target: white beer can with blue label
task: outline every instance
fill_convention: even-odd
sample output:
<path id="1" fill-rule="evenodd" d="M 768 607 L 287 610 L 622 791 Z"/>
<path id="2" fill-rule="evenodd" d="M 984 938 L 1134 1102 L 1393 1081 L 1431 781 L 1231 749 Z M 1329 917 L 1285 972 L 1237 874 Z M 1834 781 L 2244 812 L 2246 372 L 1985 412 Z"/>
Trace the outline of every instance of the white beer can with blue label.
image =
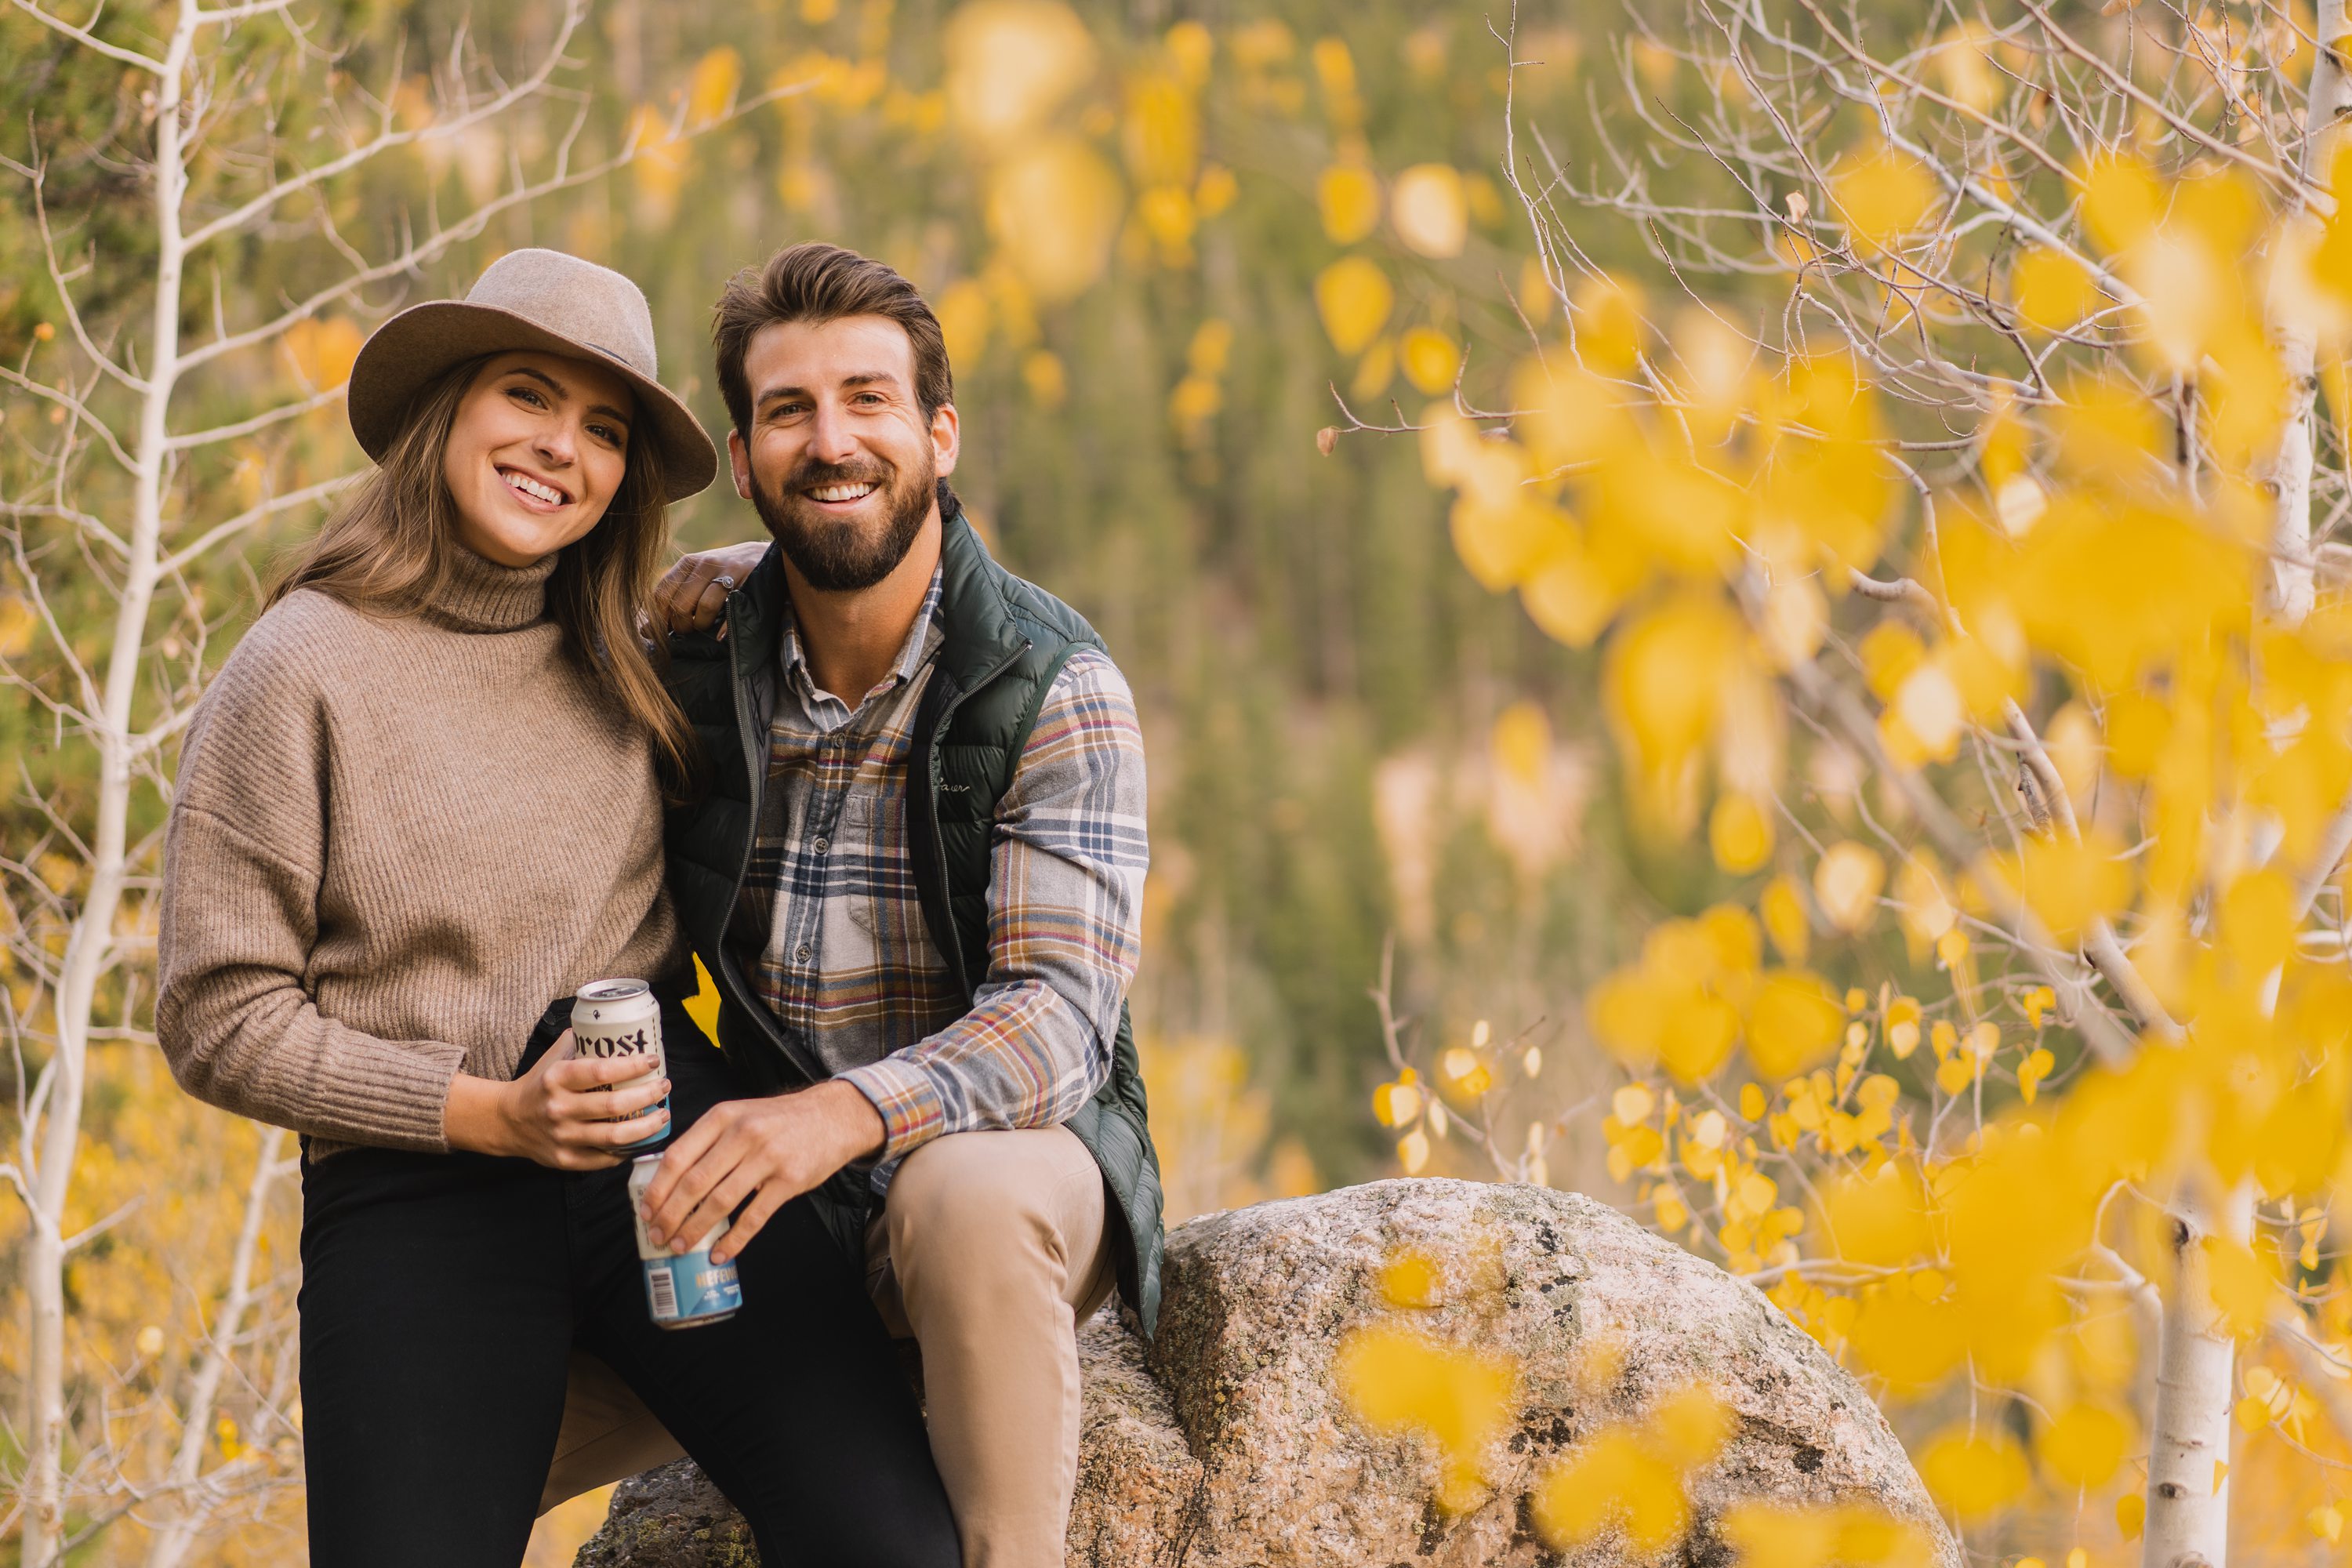
<path id="1" fill-rule="evenodd" d="M 713 1263 L 709 1251 L 728 1226 L 723 1219 L 689 1249 L 675 1252 L 654 1245 L 647 1229 L 643 1202 L 661 1161 L 659 1153 L 635 1157 L 629 1174 L 627 1191 L 651 1314 L 657 1326 L 666 1329 L 684 1329 L 725 1321 L 741 1308 L 742 1295 L 737 1267 L 734 1262 Z"/>
<path id="2" fill-rule="evenodd" d="M 667 1071 L 659 1005 L 644 980 L 608 979 L 591 982 L 577 992 L 572 1014 L 575 1056 L 595 1059 L 642 1058 L 646 1070 L 617 1084 L 601 1087 L 607 1090 L 627 1089 L 659 1080 Z M 646 1137 L 623 1146 L 624 1150 L 646 1147 L 662 1139 L 669 1129 L 667 1121 Z M 655 1109 L 667 1110 L 670 1101 L 667 1095 L 658 1104 L 635 1114 L 649 1117 Z"/>

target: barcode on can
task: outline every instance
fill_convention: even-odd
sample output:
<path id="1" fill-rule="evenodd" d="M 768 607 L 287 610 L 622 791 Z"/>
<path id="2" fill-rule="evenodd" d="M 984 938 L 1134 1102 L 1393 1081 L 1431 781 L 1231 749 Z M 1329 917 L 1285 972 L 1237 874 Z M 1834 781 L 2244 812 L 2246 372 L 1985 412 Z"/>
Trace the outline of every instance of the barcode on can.
<path id="1" fill-rule="evenodd" d="M 654 1314 L 657 1321 L 670 1320 L 680 1316 L 674 1273 L 668 1267 L 649 1271 L 647 1276 Z"/>

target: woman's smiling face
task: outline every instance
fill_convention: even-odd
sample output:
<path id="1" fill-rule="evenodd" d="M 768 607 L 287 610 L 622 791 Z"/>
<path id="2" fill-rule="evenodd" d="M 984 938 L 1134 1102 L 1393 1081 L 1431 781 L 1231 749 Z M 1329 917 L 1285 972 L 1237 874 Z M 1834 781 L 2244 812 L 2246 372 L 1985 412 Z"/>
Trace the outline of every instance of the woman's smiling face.
<path id="1" fill-rule="evenodd" d="M 526 566 L 585 535 L 601 519 L 623 480 L 635 398 L 626 381 L 593 361 L 528 350 L 497 355 L 476 374 L 458 408 L 443 457 L 445 479 L 457 508 L 458 541 L 477 554 L 504 566 Z"/>

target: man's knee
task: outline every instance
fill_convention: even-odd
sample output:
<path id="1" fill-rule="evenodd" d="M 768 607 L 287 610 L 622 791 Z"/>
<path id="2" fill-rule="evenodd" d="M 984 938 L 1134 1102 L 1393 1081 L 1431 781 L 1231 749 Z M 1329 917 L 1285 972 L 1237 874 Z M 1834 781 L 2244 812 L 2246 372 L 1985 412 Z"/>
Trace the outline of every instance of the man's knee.
<path id="1" fill-rule="evenodd" d="M 1018 1131 L 976 1131 L 945 1135 L 914 1151 L 894 1174 L 885 1205 L 893 1254 L 903 1279 L 913 1261 L 907 1252 L 952 1253 L 959 1269 L 1021 1267 L 1042 1257 L 1066 1264 L 1073 1251 L 1093 1252 L 1095 1237 L 1071 1236 L 1073 1227 L 1101 1228 L 1100 1176 L 1075 1135 L 1057 1128 Z"/>

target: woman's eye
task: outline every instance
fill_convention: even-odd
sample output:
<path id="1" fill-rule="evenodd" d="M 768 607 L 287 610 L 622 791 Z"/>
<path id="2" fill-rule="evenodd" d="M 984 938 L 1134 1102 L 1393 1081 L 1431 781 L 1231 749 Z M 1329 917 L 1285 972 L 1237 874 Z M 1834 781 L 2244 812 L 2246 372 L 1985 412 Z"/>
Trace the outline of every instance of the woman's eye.
<path id="1" fill-rule="evenodd" d="M 545 401 L 536 390 L 526 386 L 518 386 L 509 389 L 509 395 L 519 399 L 527 400 L 533 407 L 545 407 Z"/>

